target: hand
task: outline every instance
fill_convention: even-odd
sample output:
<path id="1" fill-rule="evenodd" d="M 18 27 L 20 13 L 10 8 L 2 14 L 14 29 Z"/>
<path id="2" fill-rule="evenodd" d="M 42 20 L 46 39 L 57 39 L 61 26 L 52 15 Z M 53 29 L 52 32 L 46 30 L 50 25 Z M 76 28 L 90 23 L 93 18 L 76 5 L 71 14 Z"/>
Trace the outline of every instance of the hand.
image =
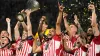
<path id="1" fill-rule="evenodd" d="M 42 16 L 41 19 L 42 21 L 46 19 L 46 16 Z"/>
<path id="2" fill-rule="evenodd" d="M 68 35 L 64 35 L 63 38 L 63 39 L 65 42 L 69 41 L 69 36 Z"/>
<path id="3" fill-rule="evenodd" d="M 77 15 L 74 15 L 74 19 L 78 19 Z"/>
<path id="4" fill-rule="evenodd" d="M 17 13 L 19 14 L 24 12 L 24 8 L 23 10 L 20 10 L 22 11 Z"/>
<path id="5" fill-rule="evenodd" d="M 65 7 L 64 6 L 59 4 L 59 1 L 58 3 L 59 11 L 62 12 L 63 12 L 63 11 Z"/>
<path id="6" fill-rule="evenodd" d="M 93 4 L 89 4 L 88 7 L 88 9 L 93 10 L 95 10 L 95 6 Z"/>
<path id="7" fill-rule="evenodd" d="M 9 23 L 10 23 L 11 19 L 10 21 L 10 18 L 6 18 L 6 22 Z"/>
<path id="8" fill-rule="evenodd" d="M 69 15 L 67 13 L 63 12 L 63 19 L 64 19 Z"/>
<path id="9" fill-rule="evenodd" d="M 25 12 L 26 12 L 26 16 L 30 16 L 31 11 L 32 13 L 31 9 L 26 9 Z"/>
<path id="10" fill-rule="evenodd" d="M 17 27 L 20 27 L 21 23 L 19 20 L 17 25 L 19 26 Z"/>
<path id="11" fill-rule="evenodd" d="M 75 24 L 76 24 L 80 23 L 78 21 L 77 15 L 74 15 L 74 20 Z"/>
<path id="12" fill-rule="evenodd" d="M 85 47 L 88 48 L 91 46 L 88 44 L 86 44 Z"/>

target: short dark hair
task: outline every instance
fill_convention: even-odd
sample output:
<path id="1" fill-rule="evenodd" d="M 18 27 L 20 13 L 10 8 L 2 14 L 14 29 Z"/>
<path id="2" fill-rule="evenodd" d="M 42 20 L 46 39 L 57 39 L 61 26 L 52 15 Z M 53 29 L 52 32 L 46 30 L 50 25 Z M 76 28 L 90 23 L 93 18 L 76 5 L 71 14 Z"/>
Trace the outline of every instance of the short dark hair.
<path id="1" fill-rule="evenodd" d="M 78 27 L 75 23 L 71 23 L 68 25 L 72 25 L 76 26 L 77 30 L 78 28 Z"/>
<path id="2" fill-rule="evenodd" d="M 7 30 L 2 30 L 0 33 L 0 35 L 2 31 L 6 31 L 9 36 L 9 34 Z"/>

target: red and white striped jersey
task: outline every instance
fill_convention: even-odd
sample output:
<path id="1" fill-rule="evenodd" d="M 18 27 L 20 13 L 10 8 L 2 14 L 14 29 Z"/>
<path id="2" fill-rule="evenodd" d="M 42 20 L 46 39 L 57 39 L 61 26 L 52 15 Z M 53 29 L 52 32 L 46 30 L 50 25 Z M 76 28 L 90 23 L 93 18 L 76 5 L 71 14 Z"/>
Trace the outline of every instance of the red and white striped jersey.
<path id="1" fill-rule="evenodd" d="M 16 47 L 16 56 L 30 56 L 30 54 L 32 50 L 33 40 L 26 40 L 21 42 L 21 40 L 19 40 L 18 42 L 17 40 Z M 20 43 L 22 46 L 19 50 Z"/>
<path id="2" fill-rule="evenodd" d="M 90 47 L 88 48 L 88 52 L 87 56 L 100 56 L 100 34 L 99 36 L 94 38 L 90 44 Z"/>
<path id="3" fill-rule="evenodd" d="M 73 45 L 71 41 L 67 41 L 66 43 L 68 47 L 72 49 L 73 47 Z M 63 51 L 64 56 L 73 56 L 73 54 L 68 53 L 64 51 L 64 53 Z"/>
<path id="4" fill-rule="evenodd" d="M 9 49 L 0 49 L 0 56 L 13 56 L 13 50 Z"/>
<path id="5" fill-rule="evenodd" d="M 81 46 L 81 47 L 74 50 L 75 52 L 74 51 L 74 56 L 86 56 L 87 54 L 87 48 L 83 46 Z"/>
<path id="6" fill-rule="evenodd" d="M 45 42 L 41 47 L 41 48 L 43 51 L 43 56 L 63 56 L 63 47 L 61 41 L 61 37 L 58 35 L 56 35 L 52 38 L 53 39 L 48 42 L 49 43 Z M 48 48 L 47 45 L 47 43 L 48 44 Z M 46 48 L 47 47 L 47 50 Z"/>
<path id="7" fill-rule="evenodd" d="M 68 47 L 72 49 L 76 40 L 78 39 L 75 39 L 79 37 L 72 37 L 72 39 L 70 40 L 67 38 L 69 38 L 69 36 L 65 37 L 68 39 L 68 40 L 66 43 Z M 64 56 L 73 56 L 73 54 L 68 53 L 64 51 L 64 53 L 63 51 Z"/>

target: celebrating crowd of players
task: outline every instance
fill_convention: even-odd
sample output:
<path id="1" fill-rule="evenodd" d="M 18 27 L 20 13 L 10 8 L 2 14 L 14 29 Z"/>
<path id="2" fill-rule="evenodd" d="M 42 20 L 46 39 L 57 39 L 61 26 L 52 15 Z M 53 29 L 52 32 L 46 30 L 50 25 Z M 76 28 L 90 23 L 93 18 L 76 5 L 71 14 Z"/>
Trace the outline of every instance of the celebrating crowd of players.
<path id="1" fill-rule="evenodd" d="M 63 11 L 64 10 L 64 6 L 59 4 L 58 2 L 59 11 L 56 23 L 55 28 L 51 27 L 53 28 L 48 29 L 48 25 L 46 20 L 46 16 L 42 16 L 40 20 L 37 32 L 35 36 L 32 33 L 32 28 L 33 30 L 31 23 L 30 16 L 31 10 L 25 10 L 27 19 L 27 23 L 18 21 L 15 26 L 14 30 L 15 42 L 13 43 L 11 42 L 12 40 L 11 30 L 10 23 L 11 20 L 8 18 L 6 18 L 7 26 L 8 29 L 6 30 L 2 30 L 0 34 L 0 56 L 100 56 L 100 32 L 99 32 L 97 20 L 96 21 L 97 16 L 95 12 L 96 10 L 95 11 L 95 6 L 93 4 L 89 4 L 88 7 L 89 11 L 90 9 L 92 13 L 91 18 L 91 26 L 92 27 L 88 28 L 87 32 L 83 31 L 83 30 L 78 20 L 78 19 L 77 15 L 74 15 L 74 23 L 73 23 L 69 25 L 68 20 L 67 22 L 67 18 L 68 14 Z M 60 24 L 63 23 L 62 20 L 64 21 L 64 26 L 66 30 L 66 33 L 64 33 L 61 31 L 61 27 Z M 20 34 L 19 27 L 21 26 L 23 27 L 23 32 L 21 36 Z M 20 13 L 21 13 L 24 11 L 22 10 Z"/>

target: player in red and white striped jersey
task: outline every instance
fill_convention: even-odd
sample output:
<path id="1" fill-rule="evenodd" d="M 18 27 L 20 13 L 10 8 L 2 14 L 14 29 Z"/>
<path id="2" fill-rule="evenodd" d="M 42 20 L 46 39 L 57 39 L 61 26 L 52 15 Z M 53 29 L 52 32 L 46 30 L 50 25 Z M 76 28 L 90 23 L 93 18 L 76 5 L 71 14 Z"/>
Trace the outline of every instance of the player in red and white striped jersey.
<path id="1" fill-rule="evenodd" d="M 85 45 L 87 44 L 84 44 L 84 41 L 83 43 L 81 37 L 79 37 L 76 42 L 75 45 L 74 50 L 73 48 L 72 53 L 74 53 L 74 56 L 86 56 L 87 52 L 88 49 L 87 49 Z"/>
<path id="2" fill-rule="evenodd" d="M 13 56 L 13 50 L 7 49 L 0 49 L 0 56 Z"/>
<path id="3" fill-rule="evenodd" d="M 65 50 L 68 54 L 65 56 L 69 55 L 72 56 L 86 56 L 87 52 L 87 48 L 86 47 L 81 44 L 83 44 L 80 38 L 80 36 L 74 44 L 72 48 L 71 47 L 67 47 L 69 46 L 64 43 L 66 48 L 67 48 L 67 52 L 65 48 Z M 64 41 L 66 42 L 65 38 Z M 72 54 L 73 55 L 71 55 L 71 54 Z"/>
<path id="4" fill-rule="evenodd" d="M 73 44 L 72 43 L 69 39 L 69 36 L 68 35 L 64 35 L 64 39 L 65 37 L 67 41 L 66 40 L 66 44 L 71 50 L 73 48 Z M 63 55 L 64 53 L 64 56 L 73 56 L 73 55 L 64 51 Z"/>
<path id="5" fill-rule="evenodd" d="M 11 39 L 12 41 L 11 37 L 11 33 L 10 20 L 9 18 L 6 18 L 7 26 L 8 24 L 8 30 L 7 28 L 8 31 L 5 30 L 1 31 L 0 36 L 0 56 L 13 56 L 14 54 L 14 50 L 15 49 L 11 48 Z"/>
<path id="6" fill-rule="evenodd" d="M 30 54 L 32 50 L 33 40 L 29 39 L 26 39 L 26 41 L 21 41 L 20 39 L 17 43 L 16 41 L 17 44 L 16 45 L 16 56 L 30 56 Z M 27 38 L 34 38 L 31 36 L 29 37 Z"/>
<path id="7" fill-rule="evenodd" d="M 87 48 L 84 46 L 80 46 L 80 48 L 77 48 L 71 51 L 74 52 L 74 56 L 86 56 L 87 54 Z"/>
<path id="8" fill-rule="evenodd" d="M 100 56 L 100 40 L 99 42 L 100 38 L 100 34 L 99 36 L 94 38 L 90 44 L 88 50 L 88 54 L 86 55 L 91 56 Z"/>
<path id="9" fill-rule="evenodd" d="M 77 28 L 76 25 L 72 24 L 69 26 L 66 18 L 67 17 L 67 14 L 66 13 L 63 13 L 64 24 L 67 32 L 68 31 L 68 35 L 69 35 L 69 41 L 66 43 L 64 42 L 65 44 L 64 44 L 64 47 L 65 47 L 66 51 L 67 51 L 66 53 L 63 54 L 67 54 L 67 56 L 69 55 L 69 56 L 72 56 L 72 54 L 67 53 L 67 52 L 69 52 L 69 47 L 71 50 L 73 47 L 75 42 L 75 43 L 78 37 L 78 35 L 76 33 L 77 32 Z M 68 46 L 66 47 L 66 46 Z M 66 46 L 65 46 L 66 45 Z M 67 48 L 68 47 L 68 48 Z"/>
<path id="10" fill-rule="evenodd" d="M 10 47 L 10 43 L 11 45 L 10 40 L 10 39 L 6 37 L 5 37 L 1 39 L 0 40 L 0 46 L 1 44 L 0 52 L 0 56 L 13 56 L 14 55 L 13 50 L 14 52 L 14 49 Z"/>
<path id="11" fill-rule="evenodd" d="M 43 43 L 45 44 L 42 44 L 41 48 L 43 51 L 43 56 L 55 56 L 53 55 L 58 56 L 63 56 L 62 53 L 63 55 L 62 50 L 63 52 L 63 47 L 61 43 L 61 37 L 60 37 L 57 35 L 56 35 L 51 39 L 53 40 L 48 40 L 50 41 Z M 48 46 L 47 47 L 47 45 L 48 45 Z"/>
<path id="12" fill-rule="evenodd" d="M 88 9 L 90 9 L 92 12 L 92 16 L 91 23 L 93 31 L 94 37 L 91 42 L 90 47 L 88 49 L 88 56 L 100 56 L 100 33 L 98 27 L 96 18 L 97 18 L 95 11 L 95 6 L 93 4 L 89 4 Z"/>
<path id="13" fill-rule="evenodd" d="M 16 56 L 30 56 L 30 54 L 32 51 L 33 40 L 32 33 L 32 28 L 30 20 L 30 16 L 31 10 L 26 10 L 25 13 L 26 11 L 27 21 L 27 27 L 26 24 L 24 22 L 20 22 L 18 21 L 16 25 L 14 30 L 15 32 L 16 43 L 15 44 L 16 52 Z M 22 36 L 22 38 L 18 38 L 20 37 L 19 30 L 20 29 L 18 29 L 20 24 L 22 24 L 23 28 L 24 28 Z"/>
<path id="14" fill-rule="evenodd" d="M 35 53 L 43 51 L 43 56 L 63 56 L 63 48 L 61 40 L 61 30 L 60 25 L 62 17 L 63 9 L 64 9 L 63 6 L 58 4 L 59 6 L 59 13 L 56 24 L 56 32 L 55 29 L 51 28 L 48 35 L 47 34 L 47 38 L 48 40 L 44 42 L 41 46 L 37 47 L 36 48 L 35 40 L 33 45 L 34 49 L 33 47 L 33 53 Z M 45 37 L 44 36 L 44 38 L 45 38 Z"/>
<path id="15" fill-rule="evenodd" d="M 0 34 L 1 37 L 7 37 L 11 40 L 10 41 L 12 40 L 11 35 L 11 31 L 10 20 L 11 22 L 10 18 L 6 18 L 7 26 L 7 30 L 2 30 Z"/>
<path id="16" fill-rule="evenodd" d="M 10 41 L 12 40 L 11 35 L 11 31 L 10 22 L 10 18 L 6 18 L 7 26 L 7 30 L 2 30 L 0 33 L 0 39 L 5 38 L 3 37 L 7 37 L 11 40 Z M 0 47 L 1 47 L 1 46 L 0 45 Z"/>
<path id="17" fill-rule="evenodd" d="M 82 55 L 85 56 L 86 56 L 86 53 L 87 49 L 85 47 L 86 51 L 85 51 L 81 49 L 81 45 L 86 44 L 86 42 L 85 35 L 81 36 L 82 33 L 84 33 L 78 21 L 78 19 L 76 15 L 74 16 L 75 20 L 74 21 L 77 26 L 78 24 L 78 28 L 82 31 L 80 32 L 79 33 L 81 37 L 80 37 L 77 35 L 76 34 L 77 30 L 75 26 L 74 28 L 75 24 L 72 28 L 72 26 L 70 27 L 68 27 L 68 23 L 66 22 L 66 18 L 64 17 L 64 23 L 66 28 L 68 32 L 69 38 L 70 36 L 72 37 L 68 39 L 70 39 L 67 45 L 65 38 L 64 41 L 64 47 L 67 54 L 66 56 L 70 55 L 68 56 L 74 56 L 74 55 L 78 56 L 82 56 Z M 76 52 L 80 53 L 76 55 Z M 75 37 L 73 37 L 73 34 L 74 34 Z M 67 16 L 65 15 L 67 14 L 64 15 L 62 16 Z M 72 31 L 73 33 L 71 33 Z M 65 54 L 65 53 L 64 52 L 64 54 Z M 73 55 L 71 55 L 71 54 L 72 54 Z M 83 54 L 84 54 L 85 55 L 83 55 Z"/>
<path id="18" fill-rule="evenodd" d="M 73 49 L 73 48 L 75 44 L 76 40 L 75 41 L 71 41 L 69 38 L 69 36 L 67 36 L 67 41 L 65 41 L 66 43 L 64 44 L 66 44 L 65 48 L 67 45 L 68 48 Z M 64 55 L 67 56 L 73 56 L 73 54 L 69 53 L 68 53 L 64 51 Z M 72 37 L 73 40 L 75 37 Z M 65 39 L 66 39 L 66 38 L 65 37 Z"/>

